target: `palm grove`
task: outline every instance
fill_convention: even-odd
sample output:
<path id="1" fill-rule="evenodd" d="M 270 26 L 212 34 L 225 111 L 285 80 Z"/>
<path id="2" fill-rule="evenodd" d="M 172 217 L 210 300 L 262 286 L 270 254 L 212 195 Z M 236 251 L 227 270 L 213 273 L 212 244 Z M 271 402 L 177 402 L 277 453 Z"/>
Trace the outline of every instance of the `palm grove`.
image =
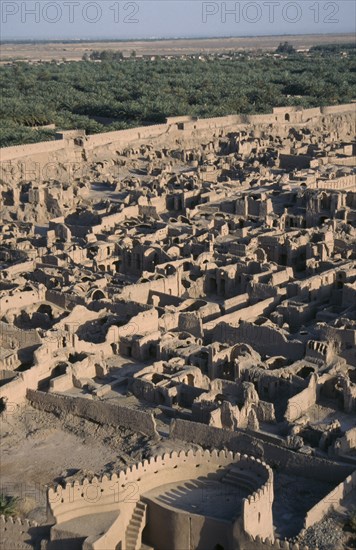
<path id="1" fill-rule="evenodd" d="M 95 52 L 94 59 L 86 57 L 82 62 L 73 62 L 28 64 L 22 62 L 10 63 L 0 68 L 1 96 L 0 108 L 2 121 L 0 139 L 0 147 L 53 139 L 55 131 L 41 128 L 50 123 L 61 129 L 82 128 L 89 134 L 163 122 L 167 116 L 188 115 L 203 117 L 221 116 L 236 113 L 259 113 L 270 112 L 274 106 L 297 105 L 307 107 L 351 102 L 355 97 L 355 47 L 344 46 L 314 48 L 307 54 L 290 51 L 275 55 L 264 53 L 233 53 L 222 56 L 196 56 L 168 59 L 162 58 L 148 59 L 132 56 L 124 60 L 120 54 Z"/>

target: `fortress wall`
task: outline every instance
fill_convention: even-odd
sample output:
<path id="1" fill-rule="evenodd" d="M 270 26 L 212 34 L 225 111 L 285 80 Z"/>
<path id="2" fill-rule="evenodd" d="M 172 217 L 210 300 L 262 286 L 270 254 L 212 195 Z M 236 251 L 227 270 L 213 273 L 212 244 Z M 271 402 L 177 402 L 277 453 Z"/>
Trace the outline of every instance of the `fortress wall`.
<path id="1" fill-rule="evenodd" d="M 263 114 L 259 115 L 248 115 L 246 118 L 247 123 L 251 124 L 255 124 L 264 123 L 271 124 L 276 122 L 276 118 L 275 115 L 269 114 Z"/>
<path id="2" fill-rule="evenodd" d="M 339 484 L 354 470 L 353 465 L 337 464 L 331 461 L 305 455 L 289 450 L 266 441 L 262 441 L 241 430 L 233 431 L 212 427 L 204 424 L 178 419 L 174 419 L 171 424 L 170 433 L 171 438 L 197 444 L 207 448 L 226 448 L 234 452 L 238 452 L 259 457 L 271 466 L 275 466 L 293 475 L 325 481 L 332 479 Z"/>
<path id="3" fill-rule="evenodd" d="M 304 528 L 306 529 L 322 519 L 327 512 L 334 506 L 340 504 L 343 498 L 347 496 L 352 491 L 356 489 L 356 470 L 344 480 L 319 502 L 307 512 L 304 523 Z"/>
<path id="4" fill-rule="evenodd" d="M 273 493 L 273 477 L 271 476 L 270 482 L 266 484 L 253 494 L 243 501 L 242 513 L 243 523 L 243 528 L 246 533 L 253 536 L 257 534 L 264 538 L 274 539 L 272 505 L 274 496 Z"/>
<path id="5" fill-rule="evenodd" d="M 160 125 L 156 125 L 141 127 L 138 129 L 138 133 L 139 139 L 144 139 L 152 137 L 156 137 L 166 133 L 169 129 L 169 125 L 165 124 L 158 124 Z"/>
<path id="6" fill-rule="evenodd" d="M 353 103 L 349 104 L 345 104 L 333 106 L 329 106 L 321 107 L 320 109 L 322 114 L 325 115 L 336 114 L 348 112 L 353 112 L 355 115 L 356 109 L 356 103 Z"/>
<path id="7" fill-rule="evenodd" d="M 59 486 L 48 491 L 48 502 L 54 517 L 58 523 L 77 517 L 93 513 L 114 510 L 119 510 L 122 521 L 121 535 L 123 536 L 127 524 L 137 503 L 143 495 L 152 489 L 168 483 L 176 483 L 209 475 L 218 479 L 225 475 L 219 471 L 219 467 L 226 467 L 232 464 L 239 466 L 243 475 L 244 471 L 255 476 L 257 489 L 252 495 L 256 503 L 273 483 L 273 475 L 272 470 L 260 461 L 250 457 L 223 451 L 190 451 L 184 451 L 167 453 L 162 456 L 153 457 L 129 468 L 125 471 L 120 471 L 118 475 L 114 474 L 110 478 L 104 475 L 101 479 L 95 478 L 90 481 L 86 479 L 81 483 L 68 484 L 64 487 Z M 268 506 L 272 508 L 272 501 Z"/>
<path id="8" fill-rule="evenodd" d="M 108 132 L 88 136 L 88 137 L 85 143 L 85 149 L 91 149 L 105 144 L 116 143 L 125 144 L 142 139 L 159 136 L 167 131 L 170 125 L 165 124 L 158 124 L 149 126 L 139 127 L 131 129 Z"/>
<path id="9" fill-rule="evenodd" d="M 107 132 L 88 136 L 84 146 L 86 150 L 105 145 L 115 142 L 129 142 L 138 139 L 138 128 L 133 129 L 123 130 L 117 131 Z"/>
<path id="10" fill-rule="evenodd" d="M 1 153 L 1 162 L 7 161 L 34 155 L 39 154 L 49 153 L 55 151 L 65 148 L 67 144 L 66 144 L 65 140 L 52 140 L 54 141 L 41 142 L 37 143 L 6 147 L 0 149 Z"/>
<path id="11" fill-rule="evenodd" d="M 332 116 L 355 112 L 355 104 L 349 104 L 321 108 L 321 114 L 319 109 L 294 110 L 287 107 L 281 108 L 273 114 L 253 115 L 240 114 L 194 120 L 183 122 L 184 130 L 178 130 L 176 124 L 160 124 L 131 129 L 115 131 L 87 136 L 83 147 L 74 144 L 74 141 L 65 139 L 4 148 L 0 150 L 1 157 L 0 168 L 2 172 L 1 177 L 6 181 L 15 182 L 21 179 L 34 179 L 43 181 L 49 177 L 62 177 L 66 174 L 69 180 L 73 171 L 79 171 L 83 163 L 82 155 L 90 153 L 94 159 L 96 154 L 115 156 L 115 147 L 122 148 L 134 143 L 139 144 L 140 140 L 145 140 L 165 137 L 165 142 L 174 140 L 178 137 L 192 141 L 197 140 L 199 132 L 201 133 L 200 139 L 208 138 L 207 132 L 216 129 L 227 131 L 237 130 L 239 125 L 277 124 L 284 112 L 292 112 L 292 118 L 298 117 L 295 122 L 291 121 L 291 125 L 305 121 L 313 117 L 324 115 L 324 123 L 328 121 L 325 117 L 330 117 L 330 123 L 333 123 Z"/>
<path id="12" fill-rule="evenodd" d="M 53 413 L 60 413 L 62 412 L 91 420 L 98 423 L 106 425 L 118 426 L 153 437 L 157 436 L 154 419 L 151 413 L 136 409 L 132 409 L 112 402 L 95 400 L 87 398 L 55 394 L 36 391 L 29 389 L 27 392 L 27 398 L 33 407 Z"/>
<path id="13" fill-rule="evenodd" d="M 309 118 L 318 117 L 321 115 L 321 108 L 317 107 L 315 108 L 303 109 L 302 112 L 302 117 L 303 121 L 307 121 Z"/>
<path id="14" fill-rule="evenodd" d="M 188 124 L 185 124 L 184 128 L 190 130 L 195 129 L 200 130 L 216 128 L 222 128 L 236 124 L 241 124 L 243 119 L 242 119 L 241 115 L 226 115 L 228 116 L 199 119 Z"/>

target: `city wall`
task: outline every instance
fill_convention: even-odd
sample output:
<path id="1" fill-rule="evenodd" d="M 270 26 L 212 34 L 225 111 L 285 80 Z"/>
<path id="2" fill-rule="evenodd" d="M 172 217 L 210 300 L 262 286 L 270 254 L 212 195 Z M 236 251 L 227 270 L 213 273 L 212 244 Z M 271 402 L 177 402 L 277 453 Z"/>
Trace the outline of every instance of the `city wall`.
<path id="1" fill-rule="evenodd" d="M 81 147 L 72 140 L 65 139 L 34 144 L 7 147 L 0 150 L 0 174 L 3 181 L 15 182 L 21 179 L 37 179 L 41 181 L 48 179 L 51 170 L 57 171 L 56 165 L 61 164 L 68 176 L 83 163 L 83 157 L 87 160 L 94 160 L 104 154 L 108 157 L 114 157 L 116 152 L 132 144 L 150 139 L 158 141 L 164 139 L 166 146 L 170 141 L 175 144 L 178 139 L 192 139 L 193 135 L 197 137 L 207 131 L 220 135 L 247 125 L 271 125 L 275 124 L 292 125 L 329 118 L 332 123 L 333 117 L 355 112 L 355 104 L 348 104 L 336 106 L 308 109 L 303 110 L 297 107 L 276 108 L 273 113 L 261 115 L 233 115 L 203 119 L 183 121 L 168 119 L 166 124 L 160 124 L 87 136 Z"/>

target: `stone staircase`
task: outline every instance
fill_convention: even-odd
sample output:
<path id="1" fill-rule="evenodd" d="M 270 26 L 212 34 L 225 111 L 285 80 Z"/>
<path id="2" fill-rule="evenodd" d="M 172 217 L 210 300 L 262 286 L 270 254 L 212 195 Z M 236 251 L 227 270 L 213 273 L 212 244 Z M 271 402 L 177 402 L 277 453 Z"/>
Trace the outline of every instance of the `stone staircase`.
<path id="1" fill-rule="evenodd" d="M 220 482 L 229 484 L 247 490 L 251 493 L 253 493 L 259 485 L 258 480 L 254 474 L 248 471 L 243 471 L 235 467 L 231 467 L 223 477 Z"/>
<path id="2" fill-rule="evenodd" d="M 147 504 L 140 501 L 138 501 L 126 530 L 125 537 L 125 546 L 126 550 L 140 550 L 142 546 L 141 536 L 143 530 L 145 526 L 145 522 L 146 514 Z"/>

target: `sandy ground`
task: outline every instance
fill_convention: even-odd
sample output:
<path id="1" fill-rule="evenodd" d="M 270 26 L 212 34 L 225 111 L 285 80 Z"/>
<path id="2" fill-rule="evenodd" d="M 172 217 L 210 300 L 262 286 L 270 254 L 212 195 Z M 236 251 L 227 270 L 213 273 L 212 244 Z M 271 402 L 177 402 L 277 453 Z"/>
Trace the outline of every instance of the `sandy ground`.
<path id="1" fill-rule="evenodd" d="M 58 42 L 34 44 L 28 43 L 6 43 L 1 45 L 0 62 L 4 62 L 8 60 L 27 60 L 36 61 L 40 60 L 47 61 L 63 59 L 77 61 L 82 59 L 84 53 L 89 53 L 94 50 L 104 50 L 121 51 L 125 56 L 129 56 L 134 49 L 138 55 L 166 55 L 189 54 L 201 52 L 220 52 L 245 49 L 254 50 L 258 49 L 269 50 L 275 50 L 281 41 L 287 41 L 297 48 L 302 49 L 321 44 L 340 43 L 350 43 L 355 39 L 353 34 L 335 34 L 333 35 L 293 35 L 254 37 L 242 37 L 224 38 L 165 40 L 119 42 L 79 42 L 70 44 Z"/>
<path id="2" fill-rule="evenodd" d="M 181 450 L 184 444 L 170 442 L 168 446 L 164 440 L 153 441 L 142 435 L 108 426 L 103 426 L 72 416 L 59 417 L 39 411 L 27 406 L 20 414 L 8 416 L 1 422 L 0 464 L 1 468 L 0 493 L 20 497 L 18 508 L 21 515 L 41 523 L 46 521 L 46 494 L 47 486 L 65 479 L 70 480 L 116 472 L 153 454 L 162 453 L 171 449 Z"/>

